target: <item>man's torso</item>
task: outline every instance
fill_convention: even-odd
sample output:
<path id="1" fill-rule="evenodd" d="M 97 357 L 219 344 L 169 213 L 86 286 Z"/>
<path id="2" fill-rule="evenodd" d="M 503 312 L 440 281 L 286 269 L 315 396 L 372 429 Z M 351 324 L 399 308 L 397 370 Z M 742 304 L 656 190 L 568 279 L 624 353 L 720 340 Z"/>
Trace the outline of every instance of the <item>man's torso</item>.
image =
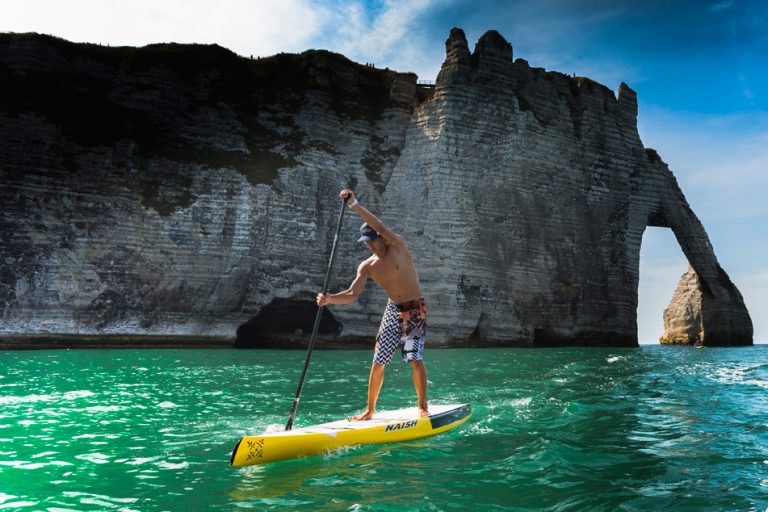
<path id="1" fill-rule="evenodd" d="M 374 255 L 366 261 L 369 277 L 385 290 L 390 298 L 397 303 L 401 303 L 422 297 L 419 279 L 411 255 L 407 248 L 390 246 L 385 256 L 381 258 Z"/>

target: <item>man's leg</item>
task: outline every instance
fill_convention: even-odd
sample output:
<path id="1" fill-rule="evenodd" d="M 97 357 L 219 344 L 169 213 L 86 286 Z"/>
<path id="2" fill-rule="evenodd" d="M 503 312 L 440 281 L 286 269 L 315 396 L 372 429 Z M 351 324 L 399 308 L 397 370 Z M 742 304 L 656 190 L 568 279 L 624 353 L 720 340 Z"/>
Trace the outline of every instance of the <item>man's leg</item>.
<path id="1" fill-rule="evenodd" d="M 422 360 L 416 361 L 409 361 L 413 371 L 413 380 L 416 391 L 419 411 L 420 416 L 424 416 L 428 415 L 427 390 L 427 372 L 424 364 Z"/>
<path id="2" fill-rule="evenodd" d="M 385 365 L 373 362 L 369 376 L 368 393 L 368 403 L 367 408 L 363 413 L 356 415 L 351 418 L 352 421 L 368 420 L 372 417 L 375 411 L 376 402 L 383 383 Z"/>

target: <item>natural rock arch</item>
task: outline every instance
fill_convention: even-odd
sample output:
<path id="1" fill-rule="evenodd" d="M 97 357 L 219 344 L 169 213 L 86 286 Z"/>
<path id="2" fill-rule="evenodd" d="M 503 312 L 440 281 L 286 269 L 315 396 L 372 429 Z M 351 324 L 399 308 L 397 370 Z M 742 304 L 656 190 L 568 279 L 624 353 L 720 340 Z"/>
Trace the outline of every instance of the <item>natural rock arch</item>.
<path id="1" fill-rule="evenodd" d="M 646 149 L 649 162 L 645 177 L 638 177 L 635 184 L 634 204 L 640 216 L 647 211 L 647 220 L 642 230 L 649 226 L 670 228 L 689 264 L 688 270 L 683 274 L 664 314 L 664 332 L 660 339 L 661 344 L 693 344 L 698 341 L 707 345 L 752 345 L 753 328 L 750 317 L 740 293 L 718 262 L 706 231 L 698 218 L 689 206 L 672 173 L 654 150 Z"/>

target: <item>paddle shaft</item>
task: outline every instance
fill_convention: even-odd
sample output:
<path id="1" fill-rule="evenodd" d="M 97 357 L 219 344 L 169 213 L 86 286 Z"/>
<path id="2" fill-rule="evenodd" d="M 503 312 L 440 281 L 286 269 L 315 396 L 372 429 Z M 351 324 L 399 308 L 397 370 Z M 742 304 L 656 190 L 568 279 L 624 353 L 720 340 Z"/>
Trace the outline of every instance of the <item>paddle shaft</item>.
<path id="1" fill-rule="evenodd" d="M 291 410 L 288 422 L 285 429 L 287 431 L 291 430 L 300 399 L 301 394 L 310 362 L 311 357 L 322 316 L 324 306 L 318 308 L 312 332 L 310 339 L 303 369 Z M 335 260 L 337 245 L 346 207 L 347 196 L 342 200 L 342 203 L 332 247 L 331 254 L 322 290 L 323 295 L 327 293 L 331 271 Z"/>

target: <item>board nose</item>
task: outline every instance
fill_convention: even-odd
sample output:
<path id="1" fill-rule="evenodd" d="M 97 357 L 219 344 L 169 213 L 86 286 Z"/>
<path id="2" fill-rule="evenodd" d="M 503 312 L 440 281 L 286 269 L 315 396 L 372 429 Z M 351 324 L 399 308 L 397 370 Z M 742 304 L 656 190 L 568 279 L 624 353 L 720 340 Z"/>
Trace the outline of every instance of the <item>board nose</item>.
<path id="1" fill-rule="evenodd" d="M 232 452 L 232 454 L 230 460 L 230 465 L 234 467 L 234 463 L 236 455 L 238 451 L 238 449 L 242 441 L 242 437 L 241 437 L 236 444 Z"/>

